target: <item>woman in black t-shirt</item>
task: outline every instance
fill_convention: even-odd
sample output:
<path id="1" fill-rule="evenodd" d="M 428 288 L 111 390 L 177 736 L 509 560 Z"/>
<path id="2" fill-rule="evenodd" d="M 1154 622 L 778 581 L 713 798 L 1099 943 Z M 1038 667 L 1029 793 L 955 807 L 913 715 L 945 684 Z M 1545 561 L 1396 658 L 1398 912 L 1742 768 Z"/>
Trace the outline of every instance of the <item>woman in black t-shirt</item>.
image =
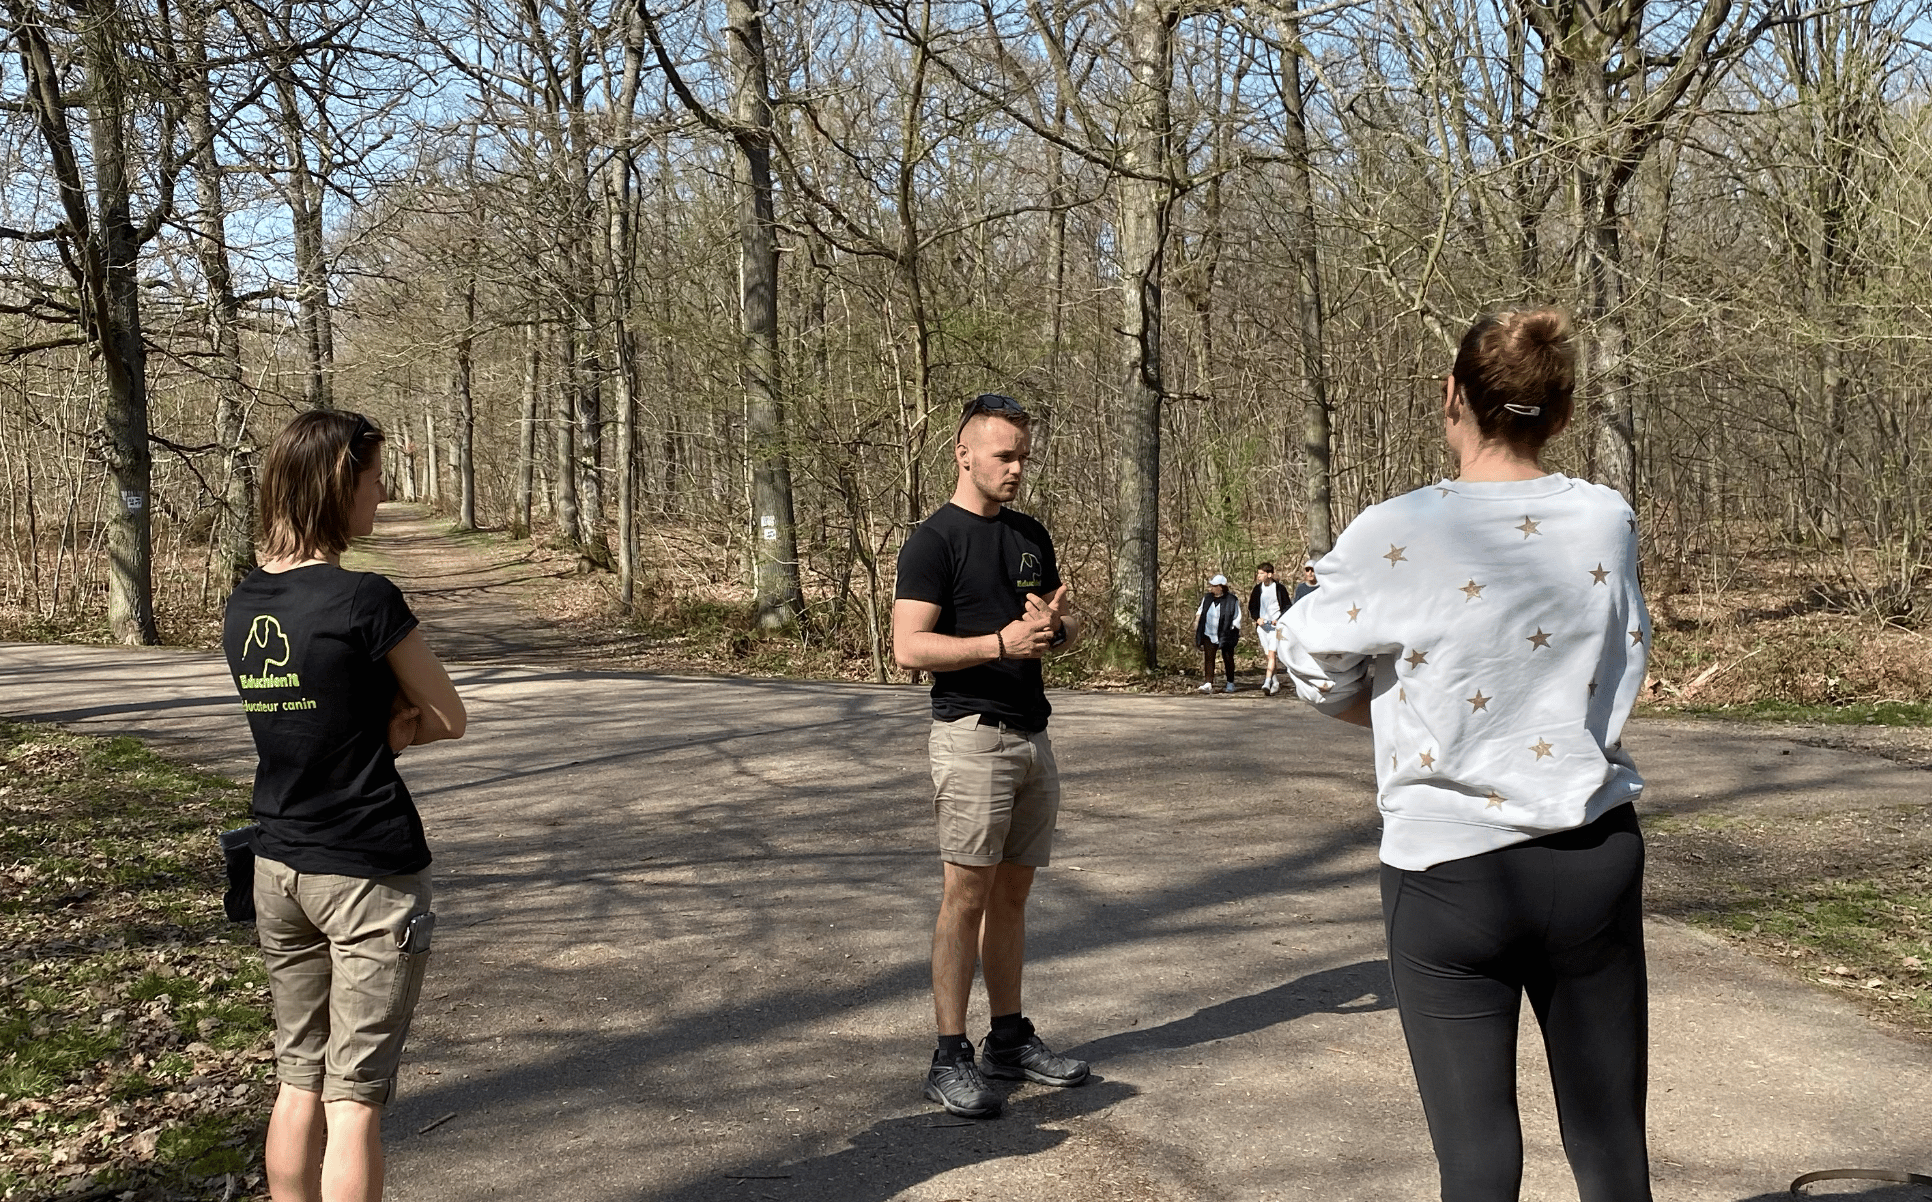
<path id="1" fill-rule="evenodd" d="M 383 1168 L 379 1116 L 389 1099 L 430 946 L 429 853 L 419 816 L 394 763 L 405 747 L 462 736 L 466 713 L 444 669 L 430 651 L 400 590 L 380 575 L 342 570 L 338 558 L 353 538 L 370 534 L 383 491 L 380 429 L 357 413 L 314 411 L 295 417 L 268 449 L 261 482 L 264 563 L 239 584 L 227 602 L 223 642 L 259 752 L 251 809 L 259 826 L 254 896 L 274 1008 L 278 1093 L 266 1140 L 266 1172 L 275 1202 L 381 1197 Z"/>

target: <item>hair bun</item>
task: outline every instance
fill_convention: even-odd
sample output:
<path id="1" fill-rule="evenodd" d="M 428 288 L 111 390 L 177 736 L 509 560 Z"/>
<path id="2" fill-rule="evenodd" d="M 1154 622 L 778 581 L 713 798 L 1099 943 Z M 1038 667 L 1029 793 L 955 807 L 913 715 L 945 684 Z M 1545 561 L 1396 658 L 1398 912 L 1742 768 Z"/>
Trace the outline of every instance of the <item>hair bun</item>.
<path id="1" fill-rule="evenodd" d="M 1557 346 L 1567 341 L 1571 333 L 1570 321 L 1566 313 L 1553 307 L 1519 311 L 1515 315 L 1514 332 L 1519 340 L 1528 347 L 1540 348 Z"/>

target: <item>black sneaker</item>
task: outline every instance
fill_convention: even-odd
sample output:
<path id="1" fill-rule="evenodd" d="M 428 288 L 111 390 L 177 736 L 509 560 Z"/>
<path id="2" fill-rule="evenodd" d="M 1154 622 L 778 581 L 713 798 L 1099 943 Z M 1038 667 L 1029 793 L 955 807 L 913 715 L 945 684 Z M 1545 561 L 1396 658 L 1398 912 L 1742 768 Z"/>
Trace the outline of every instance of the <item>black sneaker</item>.
<path id="1" fill-rule="evenodd" d="M 991 1088 L 968 1051 L 967 1058 L 957 1061 L 942 1061 L 936 1051 L 924 1088 L 925 1096 L 955 1115 L 970 1118 L 992 1117 L 999 1114 L 1003 1105 L 1003 1098 Z"/>
<path id="2" fill-rule="evenodd" d="M 1025 1027 L 1027 1040 L 1015 1047 L 1002 1049 L 993 1046 L 990 1034 L 981 1044 L 984 1057 L 984 1072 L 986 1076 L 1004 1079 L 1023 1079 L 1045 1085 L 1069 1087 L 1083 1084 L 1089 1076 L 1090 1066 L 1086 1062 L 1057 1054 L 1047 1047 L 1028 1022 Z"/>

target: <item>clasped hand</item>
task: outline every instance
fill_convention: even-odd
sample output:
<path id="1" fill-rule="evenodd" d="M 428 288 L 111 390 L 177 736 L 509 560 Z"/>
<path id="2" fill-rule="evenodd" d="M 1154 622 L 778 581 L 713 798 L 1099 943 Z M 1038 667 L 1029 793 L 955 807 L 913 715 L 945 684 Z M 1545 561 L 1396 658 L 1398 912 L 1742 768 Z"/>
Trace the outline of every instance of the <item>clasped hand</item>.
<path id="1" fill-rule="evenodd" d="M 999 634 L 1007 658 L 1034 659 L 1042 657 L 1050 648 L 1065 619 L 1067 586 L 1063 584 L 1044 600 L 1036 593 L 1028 593 L 1025 613 L 1003 628 Z"/>

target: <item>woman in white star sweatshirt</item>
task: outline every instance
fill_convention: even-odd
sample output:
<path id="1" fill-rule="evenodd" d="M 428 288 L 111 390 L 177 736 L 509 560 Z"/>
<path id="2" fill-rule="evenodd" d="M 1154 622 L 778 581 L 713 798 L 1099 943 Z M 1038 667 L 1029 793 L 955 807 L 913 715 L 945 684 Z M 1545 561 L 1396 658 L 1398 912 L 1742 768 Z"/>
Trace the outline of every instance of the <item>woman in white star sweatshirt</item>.
<path id="1" fill-rule="evenodd" d="M 1360 514 L 1315 568 L 1324 584 L 1282 619 L 1284 661 L 1300 695 L 1326 713 L 1373 728 L 1382 817 L 1382 882 L 1392 979 L 1441 1171 L 1443 1202 L 1514 1202 L 1520 1184 L 1522 1151 L 1515 1096 L 1515 1041 L 1520 998 L 1527 991 L 1545 1033 L 1566 1147 L 1583 1202 L 1642 1202 L 1650 1197 L 1644 1134 L 1647 995 L 1640 918 L 1642 847 L 1632 804 L 1643 782 L 1621 745 L 1622 729 L 1643 681 L 1651 628 L 1638 583 L 1635 514 L 1616 490 L 1547 472 L 1538 459 L 1544 442 L 1565 428 L 1571 412 L 1575 361 L 1566 317 L 1550 309 L 1488 315 L 1465 334 L 1445 391 L 1445 435 L 1462 462 L 1459 477 L 1394 498 Z"/>

